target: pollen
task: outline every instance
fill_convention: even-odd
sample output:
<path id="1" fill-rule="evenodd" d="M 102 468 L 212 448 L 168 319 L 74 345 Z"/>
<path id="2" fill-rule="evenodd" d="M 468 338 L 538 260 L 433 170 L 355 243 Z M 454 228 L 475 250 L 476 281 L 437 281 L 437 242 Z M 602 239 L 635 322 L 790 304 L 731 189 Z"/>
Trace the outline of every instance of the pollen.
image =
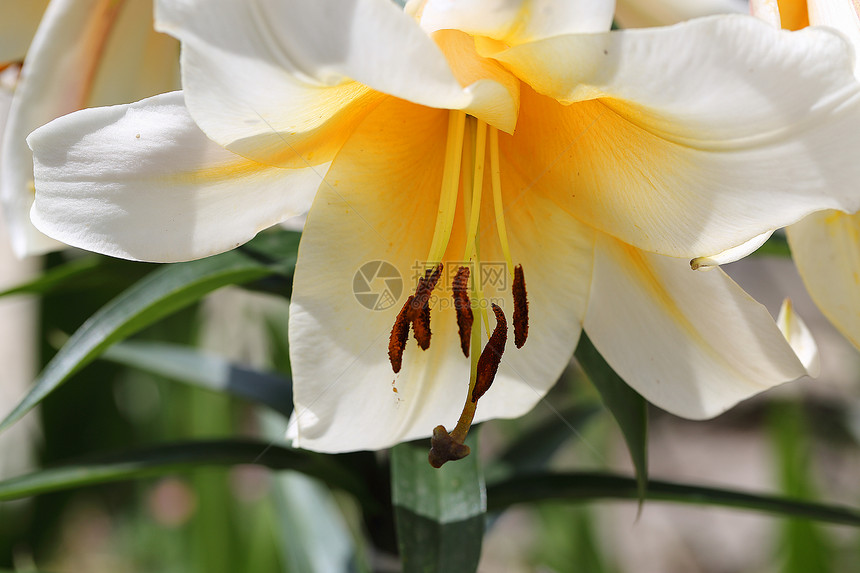
<path id="1" fill-rule="evenodd" d="M 453 300 L 455 308 L 461 347 L 465 357 L 469 358 L 470 343 L 471 333 L 474 320 L 471 304 L 468 293 L 468 284 L 470 273 L 469 267 L 465 266 L 460 266 L 452 283 Z"/>
<path id="2" fill-rule="evenodd" d="M 529 326 L 528 317 L 528 302 L 524 276 L 522 265 L 517 265 L 514 270 L 514 279 L 512 285 L 512 294 L 514 306 L 513 315 L 513 321 L 515 344 L 517 348 L 522 348 L 527 339 Z"/>
<path id="3" fill-rule="evenodd" d="M 440 262 L 436 267 L 427 269 L 423 278 L 419 279 L 415 294 L 409 296 L 396 318 L 391 331 L 389 342 L 389 360 L 395 373 L 399 373 L 402 366 L 402 357 L 408 337 L 410 323 L 413 328 L 413 334 L 420 348 L 425 351 L 429 348 L 431 336 L 430 323 L 430 311 L 429 300 L 442 272 L 443 266 Z"/>
<path id="4" fill-rule="evenodd" d="M 471 396 L 471 402 L 476 403 L 483 396 L 493 383 L 498 370 L 507 340 L 507 321 L 502 309 L 494 303 L 492 307 L 497 321 L 494 331 L 482 352 L 477 365 L 476 381 Z"/>
<path id="5" fill-rule="evenodd" d="M 391 332 L 389 342 L 389 359 L 394 372 L 398 374 L 401 369 L 403 352 L 408 338 L 409 330 L 409 322 L 407 318 L 408 309 L 415 296 L 410 295 L 405 304 L 398 314 Z"/>

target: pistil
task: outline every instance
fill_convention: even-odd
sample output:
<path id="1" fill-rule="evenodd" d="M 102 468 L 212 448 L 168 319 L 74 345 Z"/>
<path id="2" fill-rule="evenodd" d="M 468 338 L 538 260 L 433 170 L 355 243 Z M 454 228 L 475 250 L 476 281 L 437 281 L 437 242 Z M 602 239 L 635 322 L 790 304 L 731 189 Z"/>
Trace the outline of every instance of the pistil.
<path id="1" fill-rule="evenodd" d="M 507 321 L 501 308 L 493 303 L 492 307 L 497 321 L 494 331 L 476 363 L 473 361 L 469 392 L 462 412 L 454 429 L 449 433 L 442 424 L 434 428 L 428 460 L 433 467 L 440 468 L 445 462 L 461 459 L 470 453 L 470 449 L 464 442 L 475 416 L 478 401 L 492 385 L 498 370 L 507 339 Z"/>

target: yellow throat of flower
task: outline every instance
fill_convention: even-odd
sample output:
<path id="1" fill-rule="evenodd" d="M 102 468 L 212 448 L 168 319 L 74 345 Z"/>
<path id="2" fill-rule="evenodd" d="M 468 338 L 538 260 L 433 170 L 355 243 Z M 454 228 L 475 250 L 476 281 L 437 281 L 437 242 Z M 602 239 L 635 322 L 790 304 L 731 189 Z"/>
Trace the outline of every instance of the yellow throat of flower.
<path id="1" fill-rule="evenodd" d="M 438 468 L 446 462 L 462 458 L 469 454 L 469 447 L 463 444 L 475 415 L 479 398 L 490 388 L 498 369 L 507 340 L 507 320 L 502 309 L 497 304 L 491 304 L 496 320 L 495 327 L 491 333 L 486 302 L 480 284 L 472 270 L 480 264 L 479 228 L 482 197 L 489 145 L 489 166 L 495 218 L 501 249 L 511 278 L 515 343 L 518 348 L 524 346 L 528 332 L 528 305 L 522 265 L 514 267 L 508 242 L 502 202 L 498 129 L 460 111 L 449 111 L 445 159 L 438 212 L 424 275 L 419 281 L 414 294 L 409 297 L 395 320 L 389 340 L 389 358 L 395 373 L 400 371 L 411 325 L 415 339 L 422 350 L 428 350 L 431 340 L 430 317 L 430 298 L 444 270 L 444 257 L 451 237 L 459 195 L 462 188 L 466 228 L 466 244 L 462 259 L 467 265 L 459 266 L 451 285 L 462 352 L 471 360 L 469 386 L 464 407 L 456 426 L 450 433 L 441 424 L 434 429 L 429 457 L 430 464 Z M 481 323 L 488 339 L 482 350 Z M 480 315 L 478 328 L 474 328 L 474 308 Z"/>

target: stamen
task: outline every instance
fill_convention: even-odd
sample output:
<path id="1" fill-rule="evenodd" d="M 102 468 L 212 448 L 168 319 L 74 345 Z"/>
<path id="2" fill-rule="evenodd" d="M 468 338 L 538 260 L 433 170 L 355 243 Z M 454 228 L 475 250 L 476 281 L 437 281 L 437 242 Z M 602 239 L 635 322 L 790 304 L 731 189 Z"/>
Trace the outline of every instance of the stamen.
<path id="1" fill-rule="evenodd" d="M 429 300 L 443 270 L 443 266 L 440 262 L 435 268 L 427 269 L 423 278 L 419 279 L 414 296 L 410 295 L 398 315 L 392 328 L 389 341 L 389 358 L 395 373 L 399 372 L 402 366 L 402 357 L 406 342 L 408 338 L 409 325 L 412 324 L 414 336 L 420 347 L 424 350 L 429 349 L 431 335 L 430 324 L 430 311 Z"/>
<path id="2" fill-rule="evenodd" d="M 443 268 L 443 263 L 438 263 L 434 268 L 426 269 L 424 278 L 420 278 L 416 287 L 415 298 L 413 305 L 414 308 L 422 308 L 427 305 L 434 289 L 441 275 Z"/>
<path id="3" fill-rule="evenodd" d="M 523 270 L 521 265 L 517 265 L 514 270 L 514 277 L 512 285 L 512 293 L 514 306 L 513 315 L 513 322 L 516 348 L 521 348 L 525 344 L 528 334 L 528 303 Z"/>
<path id="4" fill-rule="evenodd" d="M 507 338 L 507 323 L 502 309 L 493 303 L 492 307 L 497 320 L 497 324 L 475 367 L 474 356 L 472 374 L 470 378 L 470 389 L 461 415 L 453 431 L 448 433 L 443 425 L 435 427 L 431 441 L 431 449 L 428 455 L 428 462 L 435 468 L 439 468 L 448 461 L 459 460 L 471 452 L 464 442 L 476 413 L 477 403 L 481 396 L 490 388 L 498 369 Z M 472 342 L 480 341 L 473 330 Z"/>
<path id="5" fill-rule="evenodd" d="M 463 111 L 451 110 L 449 116 L 445 163 L 443 171 L 442 186 L 434 233 L 427 259 L 429 265 L 441 262 L 446 251 L 454 221 L 460 183 L 460 173 L 466 116 Z"/>
<path id="6" fill-rule="evenodd" d="M 474 319 L 468 292 L 468 284 L 470 273 L 469 267 L 465 266 L 460 266 L 452 282 L 452 286 L 454 305 L 456 314 L 461 347 L 465 357 L 469 358 L 469 350 L 472 327 Z"/>
<path id="7" fill-rule="evenodd" d="M 463 256 L 463 261 L 472 261 L 477 269 L 479 262 L 479 227 L 484 175 L 486 164 L 487 124 L 479 119 L 474 121 L 474 162 L 471 161 L 472 153 L 464 153 L 464 157 L 470 160 L 465 164 L 470 166 L 473 171 L 471 181 L 468 177 L 464 178 L 464 213 L 466 218 L 467 240 Z M 474 300 L 483 300 L 483 294 L 480 282 L 476 275 L 472 281 L 472 288 Z M 482 305 L 477 308 L 487 334 L 490 330 L 486 308 Z"/>
<path id="8" fill-rule="evenodd" d="M 485 167 L 485 158 L 487 127 L 487 123 L 478 120 L 476 128 L 475 154 L 474 175 L 472 185 L 472 189 L 473 193 L 467 229 L 467 241 L 464 256 L 465 260 L 471 260 L 475 253 L 480 213 L 481 198 L 483 186 L 483 179 Z"/>
<path id="9" fill-rule="evenodd" d="M 476 382 L 471 394 L 471 401 L 476 404 L 480 397 L 484 395 L 494 381 L 501 359 L 507 339 L 507 323 L 504 313 L 498 305 L 494 304 L 492 306 L 497 322 L 496 326 L 480 357 L 477 368 Z"/>
<path id="10" fill-rule="evenodd" d="M 506 260 L 509 273 L 513 274 L 514 268 L 507 237 L 502 200 L 501 188 L 500 165 L 498 138 L 498 130 L 495 128 L 490 128 L 490 148 L 491 170 L 491 177 L 494 201 L 494 208 L 501 249 Z"/>
<path id="11" fill-rule="evenodd" d="M 427 269 L 423 278 L 419 279 L 415 294 L 411 301 L 407 301 L 409 308 L 407 312 L 407 318 L 412 325 L 415 338 L 421 348 L 426 351 L 429 347 L 431 335 L 430 326 L 430 315 L 429 300 L 442 272 L 443 266 L 440 262 L 434 269 Z"/>
<path id="12" fill-rule="evenodd" d="M 417 316 L 412 320 L 414 338 L 422 350 L 426 350 L 429 348 L 431 336 L 432 333 L 430 327 L 430 313 L 429 302 L 419 309 Z"/>
<path id="13" fill-rule="evenodd" d="M 407 317 L 409 307 L 415 296 L 410 295 L 405 304 L 398 314 L 391 331 L 389 343 L 389 357 L 394 373 L 398 373 L 401 369 L 403 352 L 408 338 L 409 330 L 409 321 Z"/>

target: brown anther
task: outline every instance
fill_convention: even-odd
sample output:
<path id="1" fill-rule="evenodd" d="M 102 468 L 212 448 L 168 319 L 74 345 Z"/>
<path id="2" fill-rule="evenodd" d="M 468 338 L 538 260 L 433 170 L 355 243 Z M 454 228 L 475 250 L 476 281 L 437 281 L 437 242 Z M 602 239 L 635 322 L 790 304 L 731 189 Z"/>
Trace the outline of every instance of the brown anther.
<path id="1" fill-rule="evenodd" d="M 461 459 L 469 455 L 470 447 L 452 437 L 447 431 L 444 426 L 440 425 L 433 429 L 433 434 L 431 440 L 431 447 L 428 457 L 429 462 L 431 466 L 438 469 L 447 462 Z"/>
<path id="2" fill-rule="evenodd" d="M 414 335 L 420 347 L 424 350 L 429 349 L 431 335 L 430 324 L 430 309 L 429 300 L 442 272 L 443 266 L 440 262 L 435 268 L 427 269 L 423 278 L 419 279 L 415 294 L 410 295 L 398 315 L 392 328 L 389 343 L 389 358 L 394 372 L 398 373 L 402 366 L 402 356 L 408 337 L 409 325 L 412 324 Z"/>
<path id="3" fill-rule="evenodd" d="M 492 384 L 496 375 L 507 340 L 507 321 L 501 308 L 493 303 L 492 308 L 495 314 L 497 323 L 493 333 L 484 348 L 477 364 L 476 381 L 471 397 L 472 402 L 476 403 Z"/>
<path id="4" fill-rule="evenodd" d="M 419 279 L 415 294 L 412 307 L 418 309 L 422 308 L 428 305 L 432 293 L 441 275 L 443 268 L 443 264 L 439 263 L 435 268 L 426 270 L 423 278 Z"/>
<path id="5" fill-rule="evenodd" d="M 430 323 L 430 312 L 429 301 L 420 310 L 412 323 L 414 336 L 422 350 L 426 350 L 429 348 L 431 336 Z"/>
<path id="6" fill-rule="evenodd" d="M 512 287 L 512 291 L 514 307 L 512 319 L 513 321 L 515 344 L 517 348 L 521 348 L 525 344 L 528 334 L 528 303 L 523 271 L 522 265 L 517 265 L 514 270 L 514 277 Z"/>
<path id="7" fill-rule="evenodd" d="M 469 357 L 471 332 L 474 319 L 470 301 L 468 294 L 468 284 L 470 273 L 469 267 L 465 266 L 460 266 L 452 282 L 452 290 L 462 351 L 467 358 Z"/>
<path id="8" fill-rule="evenodd" d="M 401 370 L 403 352 L 408 338 L 409 330 L 408 309 L 414 297 L 410 295 L 404 306 L 398 314 L 391 331 L 388 350 L 389 354 L 389 358 L 394 372 L 397 373 Z"/>

